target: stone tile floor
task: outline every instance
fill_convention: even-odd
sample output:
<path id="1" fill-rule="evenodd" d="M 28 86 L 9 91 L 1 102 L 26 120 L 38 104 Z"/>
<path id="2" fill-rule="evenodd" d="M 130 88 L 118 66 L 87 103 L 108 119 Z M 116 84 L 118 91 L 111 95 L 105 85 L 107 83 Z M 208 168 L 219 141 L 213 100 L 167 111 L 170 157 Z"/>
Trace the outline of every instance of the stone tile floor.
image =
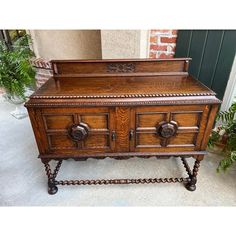
<path id="1" fill-rule="evenodd" d="M 37 157 L 38 153 L 30 123 L 28 117 L 22 120 L 18 120 L 11 116 L 10 111 L 14 110 L 14 105 L 4 102 L 1 97 L 0 104 L 0 192 L 0 205 L 3 206 L 236 206 L 236 166 L 224 174 L 220 174 L 216 173 L 216 168 L 221 156 L 210 152 L 201 163 L 196 192 L 188 192 L 181 183 L 173 184 L 125 185 L 91 186 L 59 186 L 59 192 L 55 195 L 48 195 L 47 190 L 47 180 L 42 163 Z M 184 170 L 182 164 L 179 159 L 157 160 L 156 158 L 144 159 L 133 158 L 132 159 L 120 161 L 111 159 L 99 160 L 92 159 L 84 162 L 75 162 L 72 160 L 64 161 L 57 179 L 83 178 L 87 179 L 98 178 L 121 178 L 160 177 L 181 177 Z"/>

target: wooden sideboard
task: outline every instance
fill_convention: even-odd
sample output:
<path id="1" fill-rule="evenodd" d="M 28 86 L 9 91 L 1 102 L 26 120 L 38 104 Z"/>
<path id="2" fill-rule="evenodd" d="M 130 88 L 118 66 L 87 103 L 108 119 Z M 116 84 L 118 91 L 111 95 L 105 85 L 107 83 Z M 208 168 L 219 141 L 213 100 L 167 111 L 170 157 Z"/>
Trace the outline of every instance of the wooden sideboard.
<path id="1" fill-rule="evenodd" d="M 44 164 L 48 178 L 48 194 L 55 194 L 58 190 L 57 185 L 116 184 L 161 183 L 183 182 L 188 190 L 192 191 L 196 189 L 197 175 L 200 163 L 204 156 L 208 140 L 220 102 L 215 96 L 214 92 L 189 75 L 188 68 L 190 58 L 178 58 L 161 60 L 145 59 L 123 60 L 57 60 L 51 61 L 53 69 L 53 77 L 34 93 L 26 103 L 39 151 L 39 157 Z M 100 180 L 56 180 L 57 175 L 63 160 L 70 158 L 77 160 L 85 160 L 89 158 L 101 159 L 107 157 L 118 159 L 125 159 L 131 157 L 173 157 L 181 157 L 188 176 L 181 178 L 114 179 Z M 186 157 L 196 158 L 193 170 L 190 169 Z M 57 160 L 56 169 L 51 170 L 50 164 L 51 160 Z"/>

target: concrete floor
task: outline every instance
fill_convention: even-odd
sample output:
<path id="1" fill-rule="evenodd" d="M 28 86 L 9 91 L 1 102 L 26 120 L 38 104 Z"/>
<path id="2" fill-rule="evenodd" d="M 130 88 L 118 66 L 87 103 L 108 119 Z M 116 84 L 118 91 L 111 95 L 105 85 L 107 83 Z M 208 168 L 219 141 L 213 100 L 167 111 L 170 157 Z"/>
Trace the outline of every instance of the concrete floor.
<path id="1" fill-rule="evenodd" d="M 18 120 L 12 117 L 9 112 L 14 109 L 14 105 L 4 102 L 1 97 L 0 104 L 0 136 L 1 134 L 0 151 L 1 156 L 0 163 L 0 205 L 3 206 L 236 206 L 236 167 L 224 174 L 220 174 L 216 173 L 216 167 L 221 157 L 215 154 L 209 153 L 201 163 L 198 180 L 197 189 L 195 192 L 188 192 L 181 183 L 173 184 L 125 185 L 91 186 L 59 186 L 59 192 L 55 195 L 48 195 L 47 190 L 47 181 L 43 166 L 41 162 L 37 157 L 38 153 L 30 123 L 28 117 L 22 120 Z M 156 158 L 144 159 L 133 158 L 128 160 L 121 161 L 110 159 L 100 160 L 102 161 L 92 159 L 84 162 L 75 162 L 72 160 L 64 161 L 58 179 L 82 178 L 86 179 L 99 178 L 116 178 L 165 177 L 181 177 L 184 170 L 179 159 L 157 160 Z"/>

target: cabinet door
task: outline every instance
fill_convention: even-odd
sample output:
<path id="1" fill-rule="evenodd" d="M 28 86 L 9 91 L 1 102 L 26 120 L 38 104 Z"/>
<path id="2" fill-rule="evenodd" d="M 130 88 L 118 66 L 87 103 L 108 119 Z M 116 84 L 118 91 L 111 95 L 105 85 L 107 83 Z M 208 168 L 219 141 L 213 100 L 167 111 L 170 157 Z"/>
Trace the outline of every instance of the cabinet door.
<path id="1" fill-rule="evenodd" d="M 186 106 L 164 106 L 156 107 L 152 106 L 146 107 L 138 107 L 131 110 L 131 130 L 133 133 L 133 138 L 131 142 L 130 150 L 137 152 L 144 152 L 148 151 L 153 152 L 162 152 L 185 151 L 190 151 L 199 150 L 206 125 L 208 113 L 209 113 L 209 107 L 205 105 L 190 105 Z"/>
<path id="2" fill-rule="evenodd" d="M 101 152 L 113 152 L 115 144 L 112 138 L 112 131 L 114 130 L 113 123 L 113 113 L 114 113 L 112 108 L 61 108 L 63 109 L 55 108 L 46 108 L 41 110 L 42 118 L 43 128 L 42 135 L 46 135 L 48 153 L 63 154 L 85 154 Z"/>

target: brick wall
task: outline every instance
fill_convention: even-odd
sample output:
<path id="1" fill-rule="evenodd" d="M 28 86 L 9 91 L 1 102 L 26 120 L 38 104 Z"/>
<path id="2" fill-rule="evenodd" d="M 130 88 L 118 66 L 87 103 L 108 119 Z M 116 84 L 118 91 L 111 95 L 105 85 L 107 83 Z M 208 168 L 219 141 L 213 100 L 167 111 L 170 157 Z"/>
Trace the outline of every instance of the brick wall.
<path id="1" fill-rule="evenodd" d="M 152 58 L 158 58 L 162 59 L 163 58 L 171 58 L 174 56 L 176 45 L 177 34 L 177 30 L 151 30 L 150 33 L 150 44 L 149 57 Z"/>
<path id="2" fill-rule="evenodd" d="M 38 88 L 44 84 L 52 75 L 52 71 L 51 64 L 50 62 L 45 60 L 41 58 L 37 58 L 37 59 L 31 61 L 36 70 L 36 84 L 37 88 Z"/>

